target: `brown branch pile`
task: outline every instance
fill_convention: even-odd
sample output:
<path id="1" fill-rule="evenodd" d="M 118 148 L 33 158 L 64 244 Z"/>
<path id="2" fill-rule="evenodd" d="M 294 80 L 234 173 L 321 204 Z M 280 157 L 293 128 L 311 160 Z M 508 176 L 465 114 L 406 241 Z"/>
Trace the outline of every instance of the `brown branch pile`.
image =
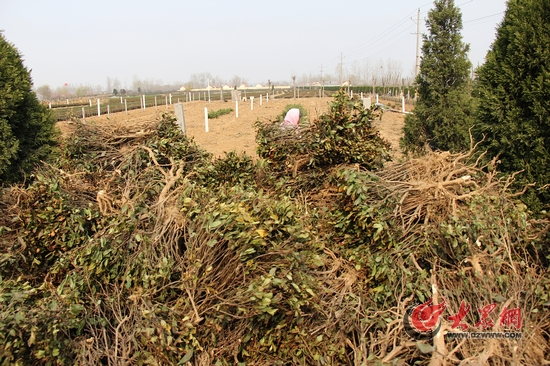
<path id="1" fill-rule="evenodd" d="M 484 166 L 479 166 L 479 159 L 472 164 L 468 161 L 472 156 L 474 149 L 467 153 L 461 154 L 452 154 L 448 152 L 432 153 L 420 158 L 412 159 L 404 163 L 388 165 L 379 175 L 385 186 L 390 192 L 390 197 L 395 197 L 398 201 L 394 214 L 400 221 L 404 234 L 408 233 L 415 224 L 420 223 L 436 222 L 441 218 L 456 214 L 458 202 L 469 199 L 474 196 L 493 193 L 501 187 L 502 182 L 495 177 L 496 173 L 494 160 Z"/>
<path id="2" fill-rule="evenodd" d="M 291 166 L 283 167 L 292 179 L 314 180 L 315 190 L 286 195 L 268 183 L 276 180 L 269 169 L 251 168 L 244 173 L 234 168 L 239 159 L 227 160 L 221 171 L 173 130 L 152 126 L 142 130 L 101 130 L 88 126 L 76 133 L 80 143 L 68 147 L 75 158 L 61 167 L 45 166 L 40 182 L 30 189 L 12 188 L 0 205 L 1 248 L 6 251 L 0 259 L 2 282 L 0 349 L 6 356 L 19 340 L 20 353 L 9 360 L 28 356 L 27 363 L 128 365 L 135 364 L 312 364 L 321 365 L 406 364 L 419 363 L 437 365 L 534 363 L 543 364 L 549 358 L 547 341 L 550 323 L 540 303 L 548 281 L 529 245 L 542 237 L 548 222 L 528 220 L 517 208 L 508 189 L 513 177 L 502 179 L 496 175 L 495 160 L 483 165 L 473 150 L 464 154 L 434 153 L 374 172 L 362 171 L 360 165 L 333 166 L 331 172 L 351 170 L 354 177 L 339 176 L 345 188 L 334 186 L 331 175 L 300 167 L 308 157 L 296 155 Z M 475 310 L 492 302 L 521 308 L 525 315 L 524 340 L 429 341 L 431 349 L 403 333 L 403 318 L 408 308 L 419 301 L 419 294 L 447 298 L 450 313 L 457 313 L 461 300 L 467 299 L 474 310 L 464 321 L 476 324 Z M 256 173 L 257 187 L 249 180 L 231 180 L 236 184 L 215 177 L 241 177 Z M 19 301 L 34 280 L 36 298 Z M 277 144 L 295 143 L 295 136 L 278 139 Z M 16 254 L 26 266 L 16 273 Z M 59 338 L 71 347 L 61 348 Z M 36 350 L 44 350 L 39 362 Z M 452 331 L 447 321 L 443 332 Z M 45 275 L 31 279 L 34 272 Z M 27 315 L 15 317 L 15 310 Z"/>
<path id="3" fill-rule="evenodd" d="M 343 195 L 345 199 L 340 205 L 346 214 L 343 218 L 348 221 L 346 235 L 353 238 L 353 245 L 365 244 L 351 253 L 365 252 L 377 262 L 362 271 L 356 271 L 337 261 L 339 277 L 324 280 L 334 294 L 333 304 L 324 304 L 326 309 L 338 309 L 338 299 L 362 294 L 366 282 L 380 292 L 382 287 L 392 292 L 385 306 L 370 303 L 375 292 L 360 297 L 364 304 L 347 310 L 358 314 L 357 319 L 348 319 L 342 328 L 354 330 L 346 336 L 357 358 L 355 364 L 367 361 L 366 354 L 383 362 L 411 362 L 425 357 L 430 365 L 486 364 L 505 365 L 514 360 L 517 364 L 548 363 L 548 347 L 544 346 L 550 327 L 549 318 L 539 313 L 548 311 L 539 296 L 527 296 L 548 287 L 548 273 L 538 252 L 543 247 L 531 245 L 545 237 L 549 228 L 548 220 L 529 219 L 526 207 L 517 200 L 523 192 L 513 192 L 510 188 L 516 175 L 502 177 L 497 174 L 497 161 L 484 162 L 473 148 L 463 154 L 433 153 L 401 163 L 390 164 L 378 172 L 368 172 L 356 166 L 341 166 L 334 171 L 337 186 L 309 196 L 315 205 L 321 207 L 336 205 Z M 407 307 L 419 302 L 416 294 L 427 291 L 436 299 L 444 297 L 449 305 L 446 315 L 457 314 L 462 300 L 467 300 L 472 309 L 467 318 L 470 332 L 480 331 L 473 326 L 479 321 L 478 310 L 491 303 L 499 305 L 491 317 L 497 325 L 499 312 L 506 306 L 520 308 L 524 317 L 522 340 L 449 340 L 439 337 L 420 348 L 422 342 L 410 338 L 403 333 L 402 321 Z M 383 241 L 370 240 L 362 228 L 370 229 L 374 225 L 387 235 Z M 380 267 L 393 269 L 378 281 L 368 275 L 374 271 L 380 275 Z M 446 321 L 441 335 L 453 330 Z M 394 265 L 382 264 L 387 257 Z M 382 318 L 387 323 L 385 330 L 380 323 Z M 505 331 L 497 326 L 493 331 Z M 339 288 L 329 285 L 338 282 Z M 425 278 L 430 278 L 427 288 Z"/>

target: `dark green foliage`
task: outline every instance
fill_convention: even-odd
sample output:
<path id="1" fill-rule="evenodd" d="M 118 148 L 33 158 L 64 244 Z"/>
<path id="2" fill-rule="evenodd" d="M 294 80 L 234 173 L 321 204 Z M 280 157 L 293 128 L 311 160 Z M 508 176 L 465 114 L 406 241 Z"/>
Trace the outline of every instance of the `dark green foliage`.
<path id="1" fill-rule="evenodd" d="M 213 189 L 217 189 L 222 186 L 226 185 L 235 186 L 240 186 L 252 189 L 256 189 L 256 180 L 257 168 L 251 157 L 245 154 L 239 155 L 234 151 L 225 154 L 225 157 L 214 160 L 213 164 L 206 165 L 204 169 L 200 171 L 200 174 L 203 179 L 205 185 L 209 186 Z"/>
<path id="2" fill-rule="evenodd" d="M 373 170 L 382 168 L 384 163 L 390 160 L 389 152 L 391 148 L 389 142 L 383 139 L 376 128 L 372 124 L 375 118 L 381 118 L 381 112 L 375 107 L 365 109 L 362 102 L 357 99 L 350 99 L 346 92 L 342 90 L 334 95 L 334 101 L 330 106 L 329 112 L 322 115 L 312 124 L 311 132 L 313 138 L 309 148 L 311 157 L 309 165 L 317 168 L 342 164 L 357 164 L 368 169 Z"/>
<path id="3" fill-rule="evenodd" d="M 508 197 L 505 183 L 482 169 L 463 165 L 464 156 L 434 154 L 400 164 L 376 165 L 387 151 L 369 122 L 377 114 L 340 95 L 329 112 L 310 128 L 299 129 L 321 152 L 320 136 L 333 148 L 324 150 L 332 161 L 318 160 L 310 149 L 304 161 L 317 164 L 285 171 L 272 160 L 252 158 L 231 152 L 215 160 L 183 135 L 170 116 L 144 127 L 142 131 L 122 131 L 120 136 L 107 136 L 104 130 L 83 124 L 67 142 L 57 166 L 42 167 L 31 187 L 6 189 L 0 208 L 0 364 L 31 365 L 144 364 L 271 365 L 340 365 L 380 363 L 429 364 L 431 354 L 422 354 L 413 340 L 402 332 L 402 317 L 407 305 L 430 298 L 433 281 L 447 301 L 451 314 L 462 299 L 476 308 L 505 299 L 524 310 L 524 339 L 520 348 L 501 347 L 501 353 L 490 357 L 498 364 L 514 358 L 520 363 L 542 364 L 541 347 L 547 353 L 548 313 L 543 304 L 549 300 L 550 281 L 544 271 L 546 220 L 531 220 L 525 206 Z M 489 345 L 482 341 L 448 344 L 459 360 L 481 354 Z M 359 142 L 379 146 L 377 158 L 369 157 Z M 470 262 L 482 264 L 483 276 L 473 270 Z M 273 144 L 272 156 L 288 164 Z M 338 155 L 336 142 L 349 149 Z M 403 352 L 389 357 L 398 346 Z M 288 185 L 300 186 L 289 194 Z"/>
<path id="4" fill-rule="evenodd" d="M 211 119 L 217 118 L 223 115 L 231 113 L 233 110 L 232 108 L 229 108 L 225 109 L 221 109 L 213 111 L 209 111 L 208 114 L 208 118 Z"/>
<path id="5" fill-rule="evenodd" d="M 382 167 L 384 162 L 390 160 L 389 153 L 390 147 L 389 142 L 381 138 L 378 132 L 371 123 L 374 119 L 381 116 L 376 107 L 365 109 L 360 100 L 352 100 L 342 89 L 337 93 L 329 111 L 307 125 L 302 126 L 298 129 L 280 129 L 278 121 L 271 123 L 256 122 L 257 133 L 258 155 L 268 160 L 275 170 L 291 172 L 307 167 L 308 169 L 328 167 L 343 164 L 357 164 L 369 169 L 377 169 Z M 289 105 L 287 110 L 293 107 Z"/>
<path id="6" fill-rule="evenodd" d="M 256 120 L 256 133 L 257 153 L 262 158 L 273 164 L 274 169 L 282 170 L 286 169 L 284 163 L 299 155 L 305 155 L 307 150 L 307 145 L 303 139 L 303 134 L 299 136 L 296 129 L 281 129 L 278 121 L 264 123 Z M 305 132 L 302 129 L 301 133 Z"/>
<path id="7" fill-rule="evenodd" d="M 25 68 L 18 50 L 4 38 L 4 34 L 0 33 L 0 184 L 24 180 L 40 160 L 47 160 L 57 143 L 56 139 L 57 133 L 55 126 L 55 120 L 46 107 L 41 105 L 31 88 L 32 83 L 29 71 Z"/>
<path id="8" fill-rule="evenodd" d="M 548 47 L 550 43 L 550 2 L 542 0 L 514 0 L 508 2 L 508 7 L 504 19 L 498 28 L 496 40 L 487 55 L 486 63 L 478 69 L 480 107 L 478 113 L 478 125 L 475 131 L 478 140 L 485 138 L 483 145 L 488 151 L 490 157 L 498 156 L 501 162 L 499 169 L 507 174 L 523 170 L 517 187 L 529 183 L 537 183 L 536 188 L 529 191 L 524 198 L 532 209 L 539 210 L 546 207 L 550 202 L 550 195 L 546 189 L 538 190 L 550 181 L 550 53 Z"/>
<path id="9" fill-rule="evenodd" d="M 79 195 L 94 194 L 88 190 L 83 190 L 76 195 L 67 192 L 60 184 L 61 180 L 55 174 L 43 172 L 47 174 L 37 173 L 35 181 L 19 199 L 19 205 L 23 213 L 17 222 L 18 243 L 17 247 L 20 251 L 17 256 L 9 257 L 13 267 L 9 272 L 15 271 L 29 280 L 41 281 L 45 273 L 49 271 L 52 264 L 58 261 L 60 255 L 74 247 L 80 246 L 88 242 L 89 237 L 95 234 L 101 226 L 101 219 L 91 203 L 84 205 Z M 5 232 L 6 238 L 11 237 L 10 232 Z M 0 268 L 0 276 L 5 275 Z"/>
<path id="10" fill-rule="evenodd" d="M 470 143 L 468 130 L 472 125 L 473 107 L 469 89 L 469 74 L 471 66 L 467 56 L 470 47 L 462 42 L 461 32 L 462 28 L 462 18 L 459 8 L 454 5 L 454 0 L 436 0 L 426 22 L 430 34 L 424 35 L 420 72 L 416 79 L 418 86 L 419 99 L 415 107 L 414 114 L 406 115 L 404 130 L 404 135 L 401 141 L 401 145 L 405 152 L 416 154 L 425 152 L 427 146 L 432 150 L 440 150 L 456 152 L 468 149 Z"/>

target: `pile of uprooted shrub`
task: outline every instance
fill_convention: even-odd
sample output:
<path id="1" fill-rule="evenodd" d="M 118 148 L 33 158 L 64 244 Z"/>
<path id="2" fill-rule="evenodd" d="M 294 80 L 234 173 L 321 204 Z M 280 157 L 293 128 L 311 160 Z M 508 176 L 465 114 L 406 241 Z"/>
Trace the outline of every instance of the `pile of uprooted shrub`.
<path id="1" fill-rule="evenodd" d="M 36 171 L 31 186 L 4 189 L 0 203 L 0 364 L 91 364 L 270 365 L 457 364 L 463 361 L 493 364 L 542 364 L 550 360 L 549 331 L 548 219 L 533 216 L 509 188 L 514 177 L 499 177 L 495 161 L 486 161 L 474 149 L 464 154 L 436 153 L 399 163 L 389 162 L 389 144 L 380 137 L 371 122 L 381 114 L 339 92 L 326 114 L 297 130 L 281 131 L 277 122 L 256 122 L 259 160 L 232 152 L 217 161 L 180 132 L 170 115 L 136 129 L 107 129 L 83 124 L 63 143 L 63 154 L 56 165 L 45 165 Z M 406 333 L 404 319 L 414 304 L 429 302 L 447 305 L 436 338 Z M 465 339 L 442 336 L 457 331 L 480 331 L 522 332 L 522 338 Z M 458 325 L 447 317 L 462 313 Z"/>

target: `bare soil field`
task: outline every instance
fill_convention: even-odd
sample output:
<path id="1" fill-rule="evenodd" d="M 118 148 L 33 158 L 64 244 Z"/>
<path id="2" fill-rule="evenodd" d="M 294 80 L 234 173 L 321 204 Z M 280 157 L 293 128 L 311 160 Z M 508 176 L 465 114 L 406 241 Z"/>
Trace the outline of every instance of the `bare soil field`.
<path id="1" fill-rule="evenodd" d="M 277 115 L 281 114 L 287 104 L 301 104 L 308 112 L 307 118 L 311 121 L 327 111 L 333 98 L 321 98 L 277 99 L 270 98 L 268 103 L 264 98 L 261 107 L 256 97 L 252 110 L 250 101 L 239 102 L 238 119 L 236 115 L 236 107 L 234 102 L 211 101 L 210 103 L 203 101 L 184 102 L 184 110 L 187 132 L 187 136 L 193 138 L 197 144 L 213 154 L 214 157 L 222 157 L 228 151 L 244 152 L 250 156 L 256 157 L 256 149 L 254 123 L 258 120 L 262 121 L 275 120 Z M 161 118 L 165 112 L 174 115 L 174 106 L 161 105 L 143 110 L 133 110 L 126 113 L 114 113 L 109 116 L 105 115 L 86 118 L 85 122 L 111 126 L 122 125 L 134 125 Z M 380 120 L 375 121 L 375 125 L 380 129 L 380 134 L 392 144 L 394 158 L 400 157 L 399 142 L 405 117 L 402 113 L 385 112 Z M 232 108 L 233 112 L 214 119 L 209 119 L 209 132 L 205 131 L 204 107 L 211 111 Z M 57 124 L 65 135 L 74 130 L 75 126 L 73 122 L 62 121 Z"/>

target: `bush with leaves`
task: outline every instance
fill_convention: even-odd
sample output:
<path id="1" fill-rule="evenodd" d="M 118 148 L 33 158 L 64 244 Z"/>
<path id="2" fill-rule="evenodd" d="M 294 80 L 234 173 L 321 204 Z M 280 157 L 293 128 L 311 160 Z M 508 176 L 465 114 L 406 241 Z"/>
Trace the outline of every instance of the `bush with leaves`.
<path id="1" fill-rule="evenodd" d="M 391 144 L 382 138 L 372 124 L 374 119 L 381 117 L 381 113 L 376 107 L 365 109 L 361 101 L 352 99 L 342 89 L 336 94 L 328 112 L 322 115 L 307 126 L 302 126 L 298 129 L 280 129 L 278 123 L 269 122 L 265 123 L 257 121 L 256 125 L 257 133 L 258 155 L 270 162 L 275 170 L 295 173 L 302 168 L 316 169 L 343 164 L 356 164 L 369 169 L 378 169 L 382 167 L 384 162 L 390 160 L 389 152 Z"/>
<path id="2" fill-rule="evenodd" d="M 517 180 L 517 189 L 521 190 L 524 185 L 533 183 L 537 184 L 521 198 L 534 210 L 539 211 L 547 208 L 550 203 L 550 194 L 546 186 L 550 183 L 550 84 L 550 56 L 546 47 L 550 42 L 550 29 L 548 22 L 550 15 L 550 6 L 547 1 L 541 0 L 517 1 L 507 1 L 507 9 L 503 20 L 498 27 L 496 39 L 487 55 L 485 64 L 480 67 L 477 72 L 479 78 L 478 89 L 480 104 L 478 111 L 478 122 L 475 128 L 476 138 L 480 141 L 484 139 L 482 146 L 487 150 L 490 157 L 498 157 L 501 162 L 498 170 L 510 174 L 522 170 L 521 179 Z"/>
<path id="3" fill-rule="evenodd" d="M 217 158 L 210 164 L 205 165 L 197 169 L 197 176 L 201 177 L 194 180 L 200 180 L 201 184 L 210 187 L 214 190 L 227 185 L 232 186 L 239 186 L 253 190 L 257 189 L 257 180 L 258 170 L 257 165 L 250 156 L 245 154 L 239 155 L 234 151 L 230 151 L 223 157 Z"/>
<path id="4" fill-rule="evenodd" d="M 455 5 L 453 0 L 436 0 L 426 22 L 429 34 L 425 35 L 422 47 L 422 59 L 420 65 L 420 72 L 417 77 L 419 99 L 416 104 L 413 114 L 408 114 L 405 119 L 404 134 L 401 140 L 401 145 L 404 151 L 414 154 L 425 153 L 426 149 L 457 152 L 468 150 L 469 144 L 469 129 L 473 124 L 474 107 L 470 93 L 469 79 L 471 64 L 467 55 L 470 46 L 463 43 L 460 32 L 462 28 L 462 17 L 459 8 Z"/>
<path id="5" fill-rule="evenodd" d="M 228 108 L 226 109 L 222 109 L 211 111 L 208 112 L 208 118 L 210 119 L 214 119 L 219 117 L 223 115 L 231 113 L 233 110 L 232 108 Z"/>
<path id="6" fill-rule="evenodd" d="M 497 178 L 493 162 L 483 167 L 469 160 L 472 154 L 457 155 L 442 153 L 370 170 L 358 163 L 310 166 L 289 175 L 261 159 L 256 163 L 246 156 L 233 153 L 216 160 L 183 136 L 171 117 L 136 130 L 97 131 L 94 126 L 82 125 L 63 150 L 71 155 L 41 169 L 39 182 L 28 188 L 7 188 L 0 207 L 0 364 L 219 364 L 302 364 L 435 363 L 452 349 L 454 358 L 505 364 L 509 359 L 542 364 L 550 349 L 544 339 L 550 328 L 547 304 L 550 281 L 546 268 L 548 220 L 534 220 L 509 192 L 510 180 Z M 455 313 L 462 299 L 476 308 L 491 303 L 522 308 L 524 325 L 521 348 L 510 340 L 448 341 L 430 344 L 412 339 L 402 332 L 404 312 L 414 301 L 427 301 L 435 287 L 448 301 L 448 309 Z M 340 107 L 331 113 L 348 124 L 370 112 L 339 116 Z M 352 139 L 334 124 L 330 136 Z M 316 189 L 285 189 L 292 184 L 306 186 L 306 182 Z M 473 325 L 478 320 L 471 314 L 464 320 Z M 33 207 L 34 198 L 43 200 Z"/>
<path id="7" fill-rule="evenodd" d="M 22 58 L 18 50 L 5 39 L 4 35 L 0 31 L 0 184 L 5 183 L 19 182 L 24 180 L 41 160 L 48 160 L 57 145 L 57 137 L 59 133 L 55 126 L 56 120 L 47 108 L 41 105 L 32 89 L 32 82 L 30 73 L 23 64 Z"/>
<path id="8" fill-rule="evenodd" d="M 349 95 L 342 89 L 334 97 L 334 101 L 330 106 L 329 111 L 312 122 L 311 131 L 312 138 L 308 154 L 310 159 L 308 163 L 310 167 L 320 168 L 342 164 L 356 164 L 370 170 L 376 170 L 382 168 L 385 162 L 390 160 L 389 150 L 391 150 L 390 143 L 381 137 L 378 131 L 371 123 L 377 118 L 382 118 L 382 113 L 375 105 L 369 109 L 365 109 L 361 100 L 355 99 L 350 99 Z"/>

